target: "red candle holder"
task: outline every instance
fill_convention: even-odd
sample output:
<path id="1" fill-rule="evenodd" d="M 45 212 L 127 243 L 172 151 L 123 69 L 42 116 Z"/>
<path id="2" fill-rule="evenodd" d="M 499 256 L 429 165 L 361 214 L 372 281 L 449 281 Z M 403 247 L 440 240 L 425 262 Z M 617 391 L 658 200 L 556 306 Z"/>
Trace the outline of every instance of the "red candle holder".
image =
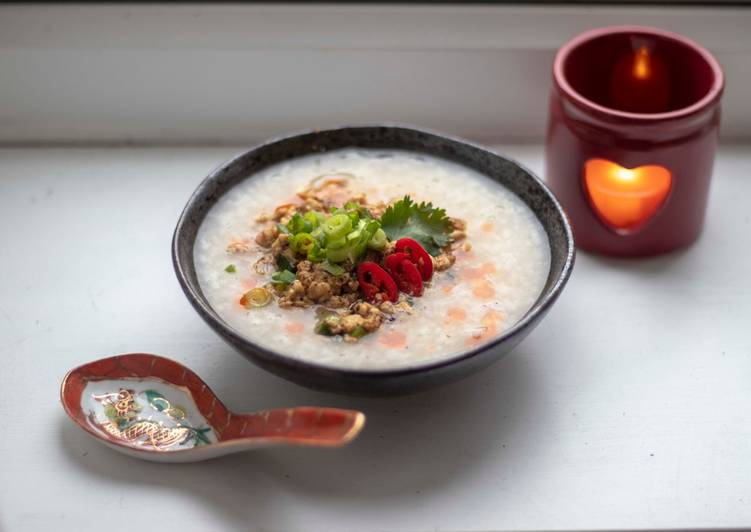
<path id="1" fill-rule="evenodd" d="M 561 48 L 555 58 L 546 149 L 547 180 L 572 221 L 579 247 L 588 251 L 619 256 L 643 256 L 666 252 L 693 242 L 700 234 L 704 219 L 720 119 L 720 99 L 724 84 L 723 73 L 716 59 L 700 45 L 682 36 L 658 29 L 634 26 L 617 26 L 588 31 L 576 37 Z"/>

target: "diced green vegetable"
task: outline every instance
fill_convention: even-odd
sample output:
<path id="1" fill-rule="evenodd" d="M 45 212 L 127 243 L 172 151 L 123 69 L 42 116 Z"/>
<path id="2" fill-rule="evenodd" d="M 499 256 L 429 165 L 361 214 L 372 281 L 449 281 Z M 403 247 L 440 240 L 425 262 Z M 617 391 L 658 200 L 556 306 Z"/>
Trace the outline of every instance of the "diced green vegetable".
<path id="1" fill-rule="evenodd" d="M 233 264 L 229 264 L 224 270 L 225 272 L 230 273 L 236 273 L 236 266 Z"/>
<path id="2" fill-rule="evenodd" d="M 332 263 L 325 259 L 321 265 L 321 269 L 332 275 L 337 276 L 341 275 L 346 272 L 341 266 Z"/>
<path id="3" fill-rule="evenodd" d="M 358 339 L 363 337 L 368 334 L 368 332 L 363 326 L 359 325 L 350 333 L 350 337 L 351 336 Z"/>
<path id="4" fill-rule="evenodd" d="M 325 219 L 325 215 L 322 213 L 314 211 L 309 211 L 302 217 L 305 221 L 311 224 L 311 228 L 314 229 L 318 227 Z"/>
<path id="5" fill-rule="evenodd" d="M 369 220 L 359 220 L 354 229 L 342 237 L 332 240 L 330 238 L 326 248 L 326 258 L 331 262 L 335 263 L 349 260 L 354 263 L 364 254 L 371 239 L 380 228 L 380 222 L 371 219 Z"/>
<path id="6" fill-rule="evenodd" d="M 387 242 L 387 237 L 385 233 L 382 228 L 378 227 L 371 238 L 368 242 L 368 247 L 378 251 L 383 250 Z"/>
<path id="7" fill-rule="evenodd" d="M 326 257 L 325 249 L 320 246 L 315 240 L 312 245 L 307 252 L 307 259 L 313 262 L 319 262 L 323 261 Z"/>
<path id="8" fill-rule="evenodd" d="M 298 213 L 295 213 L 292 217 L 287 224 L 287 229 L 288 227 L 290 233 L 294 235 L 304 232 L 308 233 L 313 230 L 313 226 L 310 221 L 306 219 Z"/>
<path id="9" fill-rule="evenodd" d="M 329 240 L 336 240 L 344 237 L 352 230 L 352 223 L 350 217 L 345 214 L 334 214 L 323 223 L 323 229 Z"/>
<path id="10" fill-rule="evenodd" d="M 318 227 L 313 230 L 310 234 L 320 243 L 325 243 L 326 237 L 322 226 L 320 224 Z"/>
<path id="11" fill-rule="evenodd" d="M 362 230 L 362 235 L 358 243 L 357 254 L 358 252 L 358 257 L 364 253 L 368 245 L 374 237 L 377 232 L 381 230 L 381 226 L 379 222 L 375 220 L 371 220 L 367 222 Z"/>
<path id="12" fill-rule="evenodd" d="M 352 248 L 342 239 L 334 243 L 330 243 L 325 249 L 326 253 L 326 259 L 330 262 L 341 262 L 345 260 L 350 257 L 350 253 Z"/>
<path id="13" fill-rule="evenodd" d="M 288 270 L 283 270 L 277 272 L 272 275 L 272 283 L 277 286 L 286 286 L 292 283 L 296 280 L 295 274 Z"/>
<path id="14" fill-rule="evenodd" d="M 363 207 L 359 204 L 354 202 L 347 202 L 344 206 L 342 210 L 348 214 L 353 221 L 353 225 L 362 220 L 372 219 L 372 217 L 368 211 Z"/>
<path id="15" fill-rule="evenodd" d="M 270 291 L 262 287 L 256 287 L 245 293 L 240 300 L 240 302 L 246 309 L 250 309 L 254 307 L 263 307 L 271 302 L 272 298 Z"/>
<path id="16" fill-rule="evenodd" d="M 314 332 L 319 335 L 330 336 L 334 335 L 333 330 L 340 322 L 341 318 L 336 312 L 330 312 L 322 315 L 319 319 L 314 328 Z"/>
<path id="17" fill-rule="evenodd" d="M 330 239 L 332 238 L 327 239 L 327 243 L 326 247 L 331 249 L 335 249 L 347 246 L 346 235 L 336 239 Z"/>
<path id="18" fill-rule="evenodd" d="M 313 236 L 309 233 L 302 232 L 295 235 L 292 239 L 290 243 L 291 248 L 294 252 L 306 255 L 310 249 L 316 242 Z"/>
<path id="19" fill-rule="evenodd" d="M 363 207 L 353 202 L 349 202 L 342 208 L 333 208 L 331 214 L 314 211 L 310 211 L 302 215 L 295 213 L 286 225 L 279 225 L 279 230 L 291 234 L 290 247 L 294 255 L 303 256 L 313 262 L 327 261 L 330 265 L 328 267 L 338 272 L 340 267 L 332 268 L 334 264 L 349 260 L 354 263 L 363 256 L 368 248 L 382 251 L 387 241 L 387 233 L 381 229 L 381 223 L 373 218 Z M 289 254 L 278 254 L 275 259 L 279 270 L 296 271 L 295 257 Z"/>

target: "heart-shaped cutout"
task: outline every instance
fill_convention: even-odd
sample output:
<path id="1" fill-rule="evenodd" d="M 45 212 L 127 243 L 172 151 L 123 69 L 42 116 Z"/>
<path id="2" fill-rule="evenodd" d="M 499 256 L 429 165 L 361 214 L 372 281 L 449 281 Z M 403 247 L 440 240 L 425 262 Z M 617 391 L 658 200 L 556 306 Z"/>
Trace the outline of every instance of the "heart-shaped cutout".
<path id="1" fill-rule="evenodd" d="M 610 227 L 621 232 L 634 231 L 651 219 L 665 202 L 671 189 L 672 177 L 669 169 L 658 165 L 646 165 L 630 169 L 604 159 L 590 159 L 585 163 L 584 174 L 584 184 L 596 214 Z"/>

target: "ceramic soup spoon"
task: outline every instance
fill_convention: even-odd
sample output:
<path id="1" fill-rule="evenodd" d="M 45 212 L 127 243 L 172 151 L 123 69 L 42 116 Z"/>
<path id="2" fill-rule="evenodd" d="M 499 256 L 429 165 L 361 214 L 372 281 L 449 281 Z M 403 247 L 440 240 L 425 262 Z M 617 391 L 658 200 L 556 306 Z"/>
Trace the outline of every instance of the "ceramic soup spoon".
<path id="1" fill-rule="evenodd" d="M 61 399 L 66 412 L 73 421 L 94 437 L 120 452 L 147 460 L 166 462 L 188 462 L 201 461 L 231 453 L 277 445 L 292 445 L 334 447 L 345 445 L 359 433 L 366 417 L 361 412 L 331 408 L 305 407 L 272 410 L 246 414 L 235 414 L 229 411 L 200 378 L 186 367 L 172 360 L 151 354 L 125 354 L 91 362 L 70 371 L 64 378 L 61 389 Z"/>

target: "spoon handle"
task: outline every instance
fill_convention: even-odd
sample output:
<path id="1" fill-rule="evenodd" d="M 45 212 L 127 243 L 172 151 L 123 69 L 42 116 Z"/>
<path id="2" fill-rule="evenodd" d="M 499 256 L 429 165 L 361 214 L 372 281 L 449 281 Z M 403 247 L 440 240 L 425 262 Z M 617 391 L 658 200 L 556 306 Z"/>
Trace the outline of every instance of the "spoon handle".
<path id="1" fill-rule="evenodd" d="M 342 409 L 313 407 L 297 407 L 292 408 L 263 411 L 250 414 L 232 415 L 222 435 L 223 440 L 245 439 L 266 440 L 270 443 L 286 443 L 300 445 L 335 447 L 348 443 L 361 431 L 366 417 L 360 412 Z"/>

